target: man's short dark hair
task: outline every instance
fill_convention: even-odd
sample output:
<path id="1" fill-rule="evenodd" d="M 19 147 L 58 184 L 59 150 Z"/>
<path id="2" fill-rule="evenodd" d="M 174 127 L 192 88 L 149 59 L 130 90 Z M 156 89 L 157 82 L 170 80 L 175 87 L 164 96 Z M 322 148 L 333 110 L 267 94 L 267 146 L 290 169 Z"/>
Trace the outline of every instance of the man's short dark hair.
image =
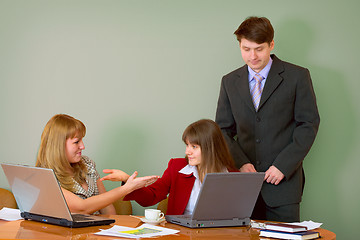
<path id="1" fill-rule="evenodd" d="M 274 30 L 269 20 L 265 17 L 256 17 L 252 16 L 243 21 L 236 31 L 233 33 L 237 36 L 237 40 L 240 42 L 242 38 L 244 38 L 250 41 L 255 42 L 258 44 L 261 44 L 266 42 L 270 44 L 274 37 Z"/>

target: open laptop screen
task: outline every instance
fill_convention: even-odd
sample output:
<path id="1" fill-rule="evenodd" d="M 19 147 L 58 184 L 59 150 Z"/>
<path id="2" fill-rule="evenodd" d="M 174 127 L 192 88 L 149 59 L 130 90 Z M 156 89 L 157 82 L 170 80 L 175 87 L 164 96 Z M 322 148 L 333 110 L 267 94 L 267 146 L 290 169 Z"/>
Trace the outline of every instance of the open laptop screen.
<path id="1" fill-rule="evenodd" d="M 210 173 L 206 175 L 202 188 L 196 203 L 192 217 L 193 219 L 202 220 L 206 220 L 214 218 L 218 219 L 247 218 L 251 216 L 255 203 L 260 191 L 264 177 L 264 173 L 244 173 L 233 172 L 229 173 Z"/>
<path id="2" fill-rule="evenodd" d="M 40 215 L 44 215 L 66 219 L 70 221 L 72 220 L 71 215 L 62 195 L 61 189 L 57 180 L 54 176 L 53 170 L 51 169 L 17 165 L 7 164 L 2 164 L 2 166 L 18 205 L 21 212 L 28 212 Z"/>
<path id="3" fill-rule="evenodd" d="M 248 173 L 233 172 L 229 173 L 210 173 L 205 176 L 192 216 L 184 215 L 166 215 L 166 218 L 169 222 L 192 228 L 207 227 L 215 227 L 238 226 L 249 225 L 251 215 L 264 180 L 265 173 Z"/>
<path id="4" fill-rule="evenodd" d="M 82 227 L 98 225 L 107 225 L 116 221 L 113 219 L 98 216 L 83 214 L 71 214 L 63 194 L 60 186 L 52 169 L 18 165 L 10 164 L 1 164 L 7 178 L 20 210 L 23 218 L 69 227 Z M 74 219 L 76 217 L 79 219 Z"/>

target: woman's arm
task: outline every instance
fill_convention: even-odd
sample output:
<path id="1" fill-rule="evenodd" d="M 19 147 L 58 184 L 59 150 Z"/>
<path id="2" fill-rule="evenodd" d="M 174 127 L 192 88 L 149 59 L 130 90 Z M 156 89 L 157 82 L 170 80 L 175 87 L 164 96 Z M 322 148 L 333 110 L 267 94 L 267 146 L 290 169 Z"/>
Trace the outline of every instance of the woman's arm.
<path id="1" fill-rule="evenodd" d="M 116 214 L 116 211 L 114 206 L 112 205 L 114 204 L 111 204 L 109 205 L 104 208 L 100 209 L 100 213 L 103 214 L 108 214 L 112 215 Z M 97 185 L 99 193 L 99 194 L 103 194 L 103 193 L 107 192 L 105 187 L 103 183 L 104 182 L 101 182 L 98 178 L 97 183 Z"/>
<path id="2" fill-rule="evenodd" d="M 171 186 L 174 181 L 176 181 L 178 172 L 181 168 L 182 169 L 187 163 L 186 159 L 180 160 L 171 159 L 168 164 L 167 168 L 164 172 L 161 178 L 160 178 L 154 183 L 149 186 L 139 189 L 125 196 L 124 200 L 135 200 L 139 204 L 144 207 L 151 206 L 157 203 L 166 198 L 170 191 Z"/>
<path id="3" fill-rule="evenodd" d="M 63 193 L 68 205 L 71 212 L 78 213 L 82 213 L 91 214 L 98 210 L 102 209 L 135 190 L 144 186 L 158 178 L 158 176 L 152 176 L 142 177 L 136 178 L 138 172 L 134 172 L 134 174 L 130 176 L 128 180 L 125 185 L 116 188 L 109 191 L 106 191 L 98 195 L 90 197 L 86 199 L 82 199 L 73 193 L 67 190 L 62 188 Z"/>

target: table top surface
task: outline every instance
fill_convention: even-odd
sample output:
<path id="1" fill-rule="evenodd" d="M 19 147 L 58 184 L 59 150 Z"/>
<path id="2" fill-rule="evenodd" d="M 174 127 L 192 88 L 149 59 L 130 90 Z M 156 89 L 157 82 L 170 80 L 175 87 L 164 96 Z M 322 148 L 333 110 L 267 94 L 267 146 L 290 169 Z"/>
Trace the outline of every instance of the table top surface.
<path id="1" fill-rule="evenodd" d="M 0 239 L 50 239 L 54 240 L 61 239 L 86 239 L 90 240 L 105 239 L 122 239 L 124 238 L 102 236 L 93 234 L 103 229 L 108 229 L 115 225 L 125 226 L 134 228 L 140 226 L 142 223 L 138 217 L 125 215 L 112 215 L 106 216 L 117 220 L 114 224 L 103 226 L 97 226 L 81 228 L 69 228 L 38 222 L 26 220 L 21 220 L 8 222 L 0 219 Z M 181 231 L 174 235 L 162 236 L 161 239 L 175 239 L 179 240 L 186 239 L 204 239 L 208 240 L 217 239 L 249 239 L 253 240 L 258 239 L 268 239 L 266 238 L 259 238 L 259 230 L 246 227 L 237 227 L 215 228 L 192 229 L 165 222 L 165 227 Z M 332 240 L 336 239 L 335 233 L 324 229 L 316 229 L 320 234 L 322 240 Z M 146 238 L 149 239 L 156 239 L 154 238 Z"/>

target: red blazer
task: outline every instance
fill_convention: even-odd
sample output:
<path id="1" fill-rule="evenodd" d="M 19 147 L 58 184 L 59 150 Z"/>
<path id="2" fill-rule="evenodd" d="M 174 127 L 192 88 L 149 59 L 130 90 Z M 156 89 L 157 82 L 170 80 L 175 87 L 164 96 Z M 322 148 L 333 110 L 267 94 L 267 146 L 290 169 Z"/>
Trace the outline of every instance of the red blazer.
<path id="1" fill-rule="evenodd" d="M 124 200 L 134 200 L 142 206 L 145 207 L 154 205 L 166 198 L 168 194 L 168 205 L 166 215 L 180 215 L 184 213 L 185 209 L 190 197 L 191 193 L 195 180 L 194 174 L 187 175 L 178 172 L 187 165 L 188 161 L 184 158 L 178 158 L 176 159 L 171 159 L 168 164 L 168 167 L 163 174 L 161 178 L 151 185 L 137 190 L 125 196 Z"/>

